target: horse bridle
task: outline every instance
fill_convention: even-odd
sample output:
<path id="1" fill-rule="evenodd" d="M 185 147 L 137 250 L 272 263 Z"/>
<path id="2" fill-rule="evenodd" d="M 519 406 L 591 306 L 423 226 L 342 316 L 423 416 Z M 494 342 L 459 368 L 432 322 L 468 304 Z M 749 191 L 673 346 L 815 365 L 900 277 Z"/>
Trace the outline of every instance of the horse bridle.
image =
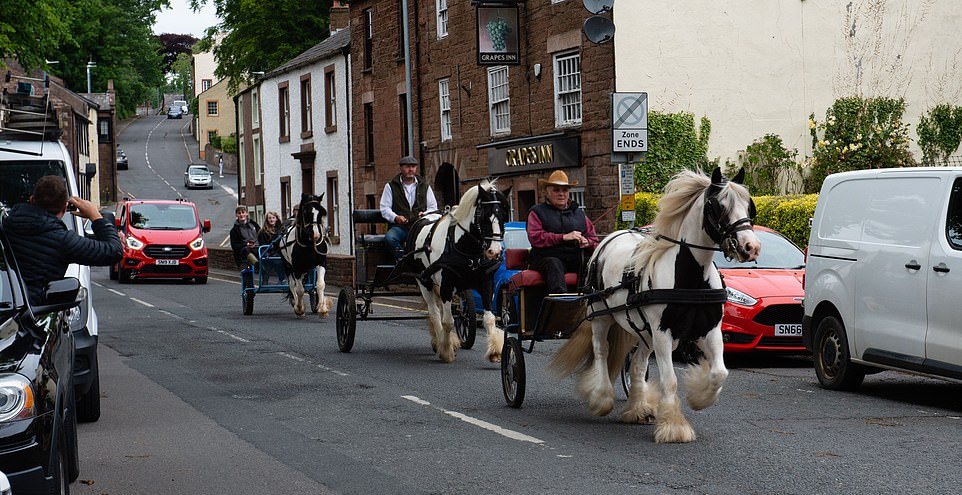
<path id="1" fill-rule="evenodd" d="M 298 210 L 298 221 L 294 224 L 295 234 L 295 240 L 296 244 L 302 247 L 312 247 L 317 254 L 324 254 L 317 248 L 321 245 L 328 243 L 328 234 L 327 230 L 323 228 L 323 224 L 315 218 L 317 216 L 312 214 L 312 221 L 305 223 L 300 222 L 302 215 L 307 215 L 308 210 L 313 213 L 315 210 L 310 205 L 320 206 L 319 201 L 313 200 L 301 205 Z M 317 226 L 321 233 L 321 238 L 317 243 L 311 242 L 304 242 L 301 238 L 301 228 L 306 230 L 313 226 Z"/>
<path id="2" fill-rule="evenodd" d="M 702 246 L 673 239 L 659 234 L 658 239 L 663 239 L 681 246 L 698 249 L 722 252 L 728 261 L 738 258 L 738 254 L 744 254 L 737 241 L 737 232 L 753 229 L 755 214 L 755 203 L 749 198 L 748 216 L 738 219 L 731 223 L 727 222 L 724 208 L 718 198 L 719 194 L 728 181 L 723 178 L 720 184 L 712 183 L 705 193 L 703 212 L 703 228 L 716 246 Z"/>
<path id="3" fill-rule="evenodd" d="M 475 204 L 475 211 L 471 229 L 466 229 L 458 223 L 459 228 L 479 244 L 482 248 L 482 252 L 490 247 L 493 242 L 503 242 L 503 232 L 499 235 L 495 235 L 493 230 L 487 235 L 482 231 L 481 226 L 483 217 L 482 210 L 487 205 L 493 205 L 494 207 L 491 213 L 500 219 L 500 211 L 501 203 L 498 199 L 490 200 L 484 200 L 480 197 L 483 189 L 479 186 L 479 194 L 478 199 Z"/>

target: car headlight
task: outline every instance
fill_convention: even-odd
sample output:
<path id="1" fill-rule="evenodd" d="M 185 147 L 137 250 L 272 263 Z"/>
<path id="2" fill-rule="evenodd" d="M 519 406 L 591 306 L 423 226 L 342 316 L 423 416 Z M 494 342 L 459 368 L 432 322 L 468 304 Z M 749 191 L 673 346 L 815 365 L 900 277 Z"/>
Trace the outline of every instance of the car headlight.
<path id="1" fill-rule="evenodd" d="M 134 250 L 139 250 L 144 248 L 145 244 L 138 239 L 132 236 L 128 235 L 125 239 L 127 247 Z"/>
<path id="2" fill-rule="evenodd" d="M 0 422 L 31 418 L 36 414 L 36 408 L 33 389 L 29 381 L 21 375 L 17 374 L 0 374 Z"/>
<path id="3" fill-rule="evenodd" d="M 727 300 L 730 302 L 746 306 L 752 306 L 758 303 L 756 299 L 742 292 L 737 290 L 730 287 L 726 287 L 727 296 Z"/>
<path id="4" fill-rule="evenodd" d="M 203 237 L 198 237 L 189 244 L 189 246 L 192 250 L 197 251 L 203 248 L 204 246 L 204 241 Z"/>
<path id="5" fill-rule="evenodd" d="M 78 297 L 80 304 L 70 309 L 66 313 L 68 323 L 71 331 L 77 331 L 82 329 L 86 325 L 88 308 L 87 297 L 87 288 L 81 287 Z"/>

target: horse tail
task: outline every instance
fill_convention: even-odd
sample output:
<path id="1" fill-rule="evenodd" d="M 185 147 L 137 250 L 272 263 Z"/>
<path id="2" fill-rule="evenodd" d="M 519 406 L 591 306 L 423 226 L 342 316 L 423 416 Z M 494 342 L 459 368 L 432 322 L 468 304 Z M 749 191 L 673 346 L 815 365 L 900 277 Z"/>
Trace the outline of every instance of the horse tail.
<path id="1" fill-rule="evenodd" d="M 556 353 L 549 364 L 548 370 L 559 379 L 581 371 L 591 366 L 594 358 L 591 325 L 587 322 L 583 322 Z"/>

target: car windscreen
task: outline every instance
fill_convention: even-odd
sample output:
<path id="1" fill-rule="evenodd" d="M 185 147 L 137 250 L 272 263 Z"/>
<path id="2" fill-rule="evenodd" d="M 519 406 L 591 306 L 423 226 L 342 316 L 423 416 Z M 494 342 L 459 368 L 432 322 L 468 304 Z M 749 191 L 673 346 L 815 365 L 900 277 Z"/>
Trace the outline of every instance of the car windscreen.
<path id="1" fill-rule="evenodd" d="M 526 230 L 522 229 L 507 229 L 504 234 L 503 240 L 505 249 L 509 249 L 522 248 L 526 249 L 531 247 L 528 239 Z"/>
<path id="2" fill-rule="evenodd" d="M 207 168 L 201 167 L 190 167 L 187 172 L 191 175 L 202 175 L 200 176 L 208 175 L 211 173 L 210 172 Z"/>
<path id="3" fill-rule="evenodd" d="M 59 160 L 21 160 L 19 161 L 6 161 L 0 162 L 0 202 L 10 207 L 16 204 L 28 202 L 35 186 L 39 179 L 48 175 L 66 177 L 64 163 Z M 62 219 L 69 230 L 74 231 L 76 226 L 72 216 L 67 212 Z"/>
<path id="4" fill-rule="evenodd" d="M 133 228 L 151 230 L 189 230 L 197 227 L 197 218 L 193 208 L 187 205 L 175 204 L 137 204 L 130 207 L 130 223 Z"/>
<path id="5" fill-rule="evenodd" d="M 714 261 L 718 268 L 733 269 L 797 269 L 804 268 L 804 255 L 801 250 L 781 235 L 766 231 L 754 230 L 761 244 L 761 251 L 757 259 L 752 262 L 740 263 L 736 260 L 726 260 L 722 253 L 715 252 Z"/>

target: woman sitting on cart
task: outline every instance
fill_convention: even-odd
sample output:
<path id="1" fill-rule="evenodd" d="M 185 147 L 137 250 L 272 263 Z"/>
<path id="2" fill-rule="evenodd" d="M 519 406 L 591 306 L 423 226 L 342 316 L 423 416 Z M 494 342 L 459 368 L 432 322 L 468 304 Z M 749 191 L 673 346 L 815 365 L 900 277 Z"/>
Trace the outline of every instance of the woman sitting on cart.
<path id="1" fill-rule="evenodd" d="M 577 185 L 577 181 L 570 183 L 566 173 L 560 170 L 554 170 L 549 176 L 547 180 L 539 179 L 539 186 L 545 198 L 544 202 L 531 208 L 528 215 L 526 227 L 529 240 L 532 247 L 528 263 L 544 277 L 548 294 L 568 292 L 565 282 L 564 273 L 569 272 L 582 273 L 590 253 L 599 244 L 593 223 L 588 219 L 580 205 L 570 200 L 569 193 L 572 186 Z"/>
<path id="2" fill-rule="evenodd" d="M 263 246 L 270 245 L 271 247 L 264 252 L 264 258 L 260 260 L 262 273 L 264 274 L 262 280 L 266 285 L 272 272 L 276 274 L 278 279 L 278 283 L 282 285 L 286 283 L 283 261 L 277 251 L 277 243 L 283 234 L 285 229 L 278 213 L 271 211 L 266 214 L 265 219 L 265 224 L 258 233 L 257 240 L 258 245 Z"/>

